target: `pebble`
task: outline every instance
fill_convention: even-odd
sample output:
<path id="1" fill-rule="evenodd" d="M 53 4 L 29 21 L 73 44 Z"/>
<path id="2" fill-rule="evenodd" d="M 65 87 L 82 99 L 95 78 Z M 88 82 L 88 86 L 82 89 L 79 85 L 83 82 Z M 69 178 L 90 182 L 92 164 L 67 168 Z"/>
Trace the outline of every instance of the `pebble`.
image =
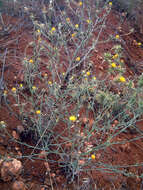
<path id="1" fill-rule="evenodd" d="M 19 160 L 15 159 L 11 159 L 13 160 L 4 161 L 2 162 L 0 170 L 1 178 L 4 182 L 6 182 L 11 181 L 14 177 L 18 177 L 20 174 L 22 170 L 22 164 Z"/>
<path id="2" fill-rule="evenodd" d="M 26 190 L 25 184 L 21 181 L 17 181 L 17 179 L 12 185 L 12 190 Z"/>

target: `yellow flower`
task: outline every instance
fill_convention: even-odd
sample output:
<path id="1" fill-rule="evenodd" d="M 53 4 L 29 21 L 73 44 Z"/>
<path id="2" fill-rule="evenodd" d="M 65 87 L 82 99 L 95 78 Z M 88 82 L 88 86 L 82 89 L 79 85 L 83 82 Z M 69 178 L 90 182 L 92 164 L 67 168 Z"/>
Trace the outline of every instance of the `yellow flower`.
<path id="1" fill-rule="evenodd" d="M 53 26 L 51 30 L 52 32 L 56 31 L 56 28 L 54 27 Z"/>
<path id="2" fill-rule="evenodd" d="M 40 110 L 36 110 L 36 113 L 37 115 L 41 113 L 41 111 Z"/>
<path id="3" fill-rule="evenodd" d="M 73 76 L 69 79 L 72 80 L 74 79 L 74 76 Z"/>
<path id="4" fill-rule="evenodd" d="M 85 78 L 85 81 L 87 81 L 87 78 Z"/>
<path id="5" fill-rule="evenodd" d="M 8 92 L 6 91 L 8 90 L 4 90 L 4 94 L 3 92 L 4 96 L 6 96 Z"/>
<path id="6" fill-rule="evenodd" d="M 52 82 L 50 81 L 47 82 L 49 83 L 47 84 L 52 85 Z"/>
<path id="7" fill-rule="evenodd" d="M 14 87 L 11 89 L 13 93 L 16 93 L 16 88 Z"/>
<path id="8" fill-rule="evenodd" d="M 66 21 L 69 22 L 70 22 L 70 18 L 66 18 Z"/>
<path id="9" fill-rule="evenodd" d="M 76 33 L 74 33 L 73 32 L 72 37 L 75 37 Z"/>
<path id="10" fill-rule="evenodd" d="M 21 89 L 23 86 L 23 84 L 18 85 L 20 86 Z"/>
<path id="11" fill-rule="evenodd" d="M 6 123 L 4 121 L 0 121 L 0 126 L 2 127 L 6 127 Z"/>
<path id="12" fill-rule="evenodd" d="M 77 120 L 76 116 L 73 115 L 69 117 L 69 120 L 74 122 L 75 121 Z"/>
<path id="13" fill-rule="evenodd" d="M 31 59 L 30 58 L 29 63 L 33 63 L 33 60 Z"/>
<path id="14" fill-rule="evenodd" d="M 76 61 L 80 61 L 80 57 L 78 57 L 77 56 Z"/>
<path id="15" fill-rule="evenodd" d="M 6 123 L 4 121 L 0 121 L 1 126 L 2 125 Z"/>
<path id="16" fill-rule="evenodd" d="M 62 74 L 64 77 L 65 73 L 65 72 L 63 72 Z"/>
<path id="17" fill-rule="evenodd" d="M 88 19 L 86 21 L 88 24 L 92 21 Z"/>
<path id="18" fill-rule="evenodd" d="M 96 80 L 96 77 L 94 75 L 93 79 Z"/>
<path id="19" fill-rule="evenodd" d="M 76 23 L 75 28 L 78 28 L 80 26 L 77 24 Z"/>
<path id="20" fill-rule="evenodd" d="M 83 4 L 81 0 L 79 3 L 79 6 L 83 6 L 81 5 Z"/>
<path id="21" fill-rule="evenodd" d="M 119 79 L 119 81 L 123 83 L 127 81 L 126 80 L 123 76 L 120 76 Z"/>
<path id="22" fill-rule="evenodd" d="M 116 54 L 111 58 L 115 59 L 119 57 L 119 56 L 120 55 Z"/>
<path id="23" fill-rule="evenodd" d="M 109 5 L 112 6 L 112 2 L 109 2 Z"/>
<path id="24" fill-rule="evenodd" d="M 38 28 L 37 33 L 40 33 L 40 30 Z"/>
<path id="25" fill-rule="evenodd" d="M 35 90 L 38 88 L 36 86 L 32 86 L 32 89 Z"/>
<path id="26" fill-rule="evenodd" d="M 85 73 L 87 74 L 85 75 L 90 76 L 90 72 L 89 71 Z"/>
<path id="27" fill-rule="evenodd" d="M 117 39 L 119 39 L 120 36 L 118 34 L 114 37 Z"/>
<path id="28" fill-rule="evenodd" d="M 139 45 L 137 46 L 141 46 L 142 45 L 141 42 L 136 43 Z"/>
<path id="29" fill-rule="evenodd" d="M 96 158 L 94 154 L 92 154 L 91 157 L 92 160 L 96 160 L 94 159 Z"/>
<path id="30" fill-rule="evenodd" d="M 111 65 L 111 67 L 116 68 L 117 67 L 116 63 L 113 62 Z"/>

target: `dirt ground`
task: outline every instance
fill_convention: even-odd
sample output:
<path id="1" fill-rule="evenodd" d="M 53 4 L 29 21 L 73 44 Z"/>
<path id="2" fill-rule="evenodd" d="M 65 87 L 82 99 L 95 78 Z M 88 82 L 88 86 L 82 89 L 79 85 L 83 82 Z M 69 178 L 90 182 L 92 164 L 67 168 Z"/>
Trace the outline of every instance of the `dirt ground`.
<path id="1" fill-rule="evenodd" d="M 32 150 L 26 146 L 20 144 L 11 140 L 7 134 L 0 134 L 0 152 L 1 158 L 5 156 L 17 157 L 24 156 L 23 158 L 19 159 L 22 163 L 23 169 L 21 175 L 7 182 L 0 180 L 0 190 L 7 190 L 12 189 L 13 183 L 17 180 L 25 183 L 29 190 L 52 190 L 51 185 L 52 184 L 54 190 L 67 189 L 71 189 L 75 190 L 75 186 L 73 184 L 67 185 L 65 178 L 56 164 L 51 164 L 47 170 L 47 163 L 40 159 L 31 160 L 25 156 L 30 155 Z M 107 72 L 107 68 L 106 63 L 101 64 L 103 59 L 104 52 L 109 50 L 114 44 L 121 44 L 124 49 L 124 57 L 123 57 L 126 67 L 126 77 L 132 79 L 133 79 L 135 75 L 139 75 L 142 73 L 142 69 L 138 66 L 134 67 L 134 63 L 143 62 L 143 46 L 138 46 L 138 42 L 143 43 L 142 34 L 136 31 L 131 32 L 132 24 L 125 17 L 122 21 L 119 13 L 112 10 L 107 20 L 107 27 L 104 31 L 101 38 L 106 38 L 107 33 L 114 34 L 115 32 L 119 34 L 120 38 L 118 42 L 114 41 L 107 43 L 98 45 L 92 54 L 91 59 L 93 63 L 93 69 L 96 73 L 96 76 L 101 78 L 105 76 Z M 26 19 L 22 20 L 20 18 L 3 15 L 4 22 L 9 24 L 10 27 L 16 27 L 9 35 L 4 36 L 0 36 L 0 53 L 4 51 L 6 47 L 10 50 L 6 60 L 6 67 L 4 73 L 4 79 L 8 90 L 17 85 L 23 82 L 23 67 L 21 57 L 24 58 L 23 53 L 28 42 L 33 41 L 32 28 Z M 95 184 L 97 186 L 91 188 L 105 190 L 116 189 L 125 190 L 143 190 L 143 179 L 136 177 L 128 177 L 121 174 L 115 174 L 105 173 L 102 171 L 94 170 L 89 172 L 81 174 L 81 178 L 89 178 L 90 180 L 89 184 Z M 100 157 L 100 151 L 97 160 L 103 163 L 109 163 L 113 165 L 133 165 L 143 162 L 143 139 L 135 140 L 135 141 L 109 148 L 107 148 L 104 157 Z M 13 112 L 10 111 L 3 100 L 0 108 L 0 121 L 6 121 L 8 132 L 13 136 L 18 139 L 16 131 L 17 126 L 21 125 L 21 121 L 14 115 L 14 111 L 18 112 L 14 99 L 8 94 L 9 105 L 12 105 Z M 138 135 L 129 131 L 119 135 L 117 140 L 129 140 L 136 137 Z M 133 172 L 136 176 L 143 174 L 143 167 L 134 167 L 123 168 L 129 172 Z M 143 122 L 138 122 L 136 125 L 143 131 Z M 45 68 L 41 66 L 41 72 L 45 73 L 49 72 Z M 29 47 L 28 51 L 29 57 L 32 51 Z M 88 123 L 92 122 L 92 113 Z M 32 141 L 30 137 L 26 140 L 32 143 Z M 17 23 L 25 23 L 20 25 Z M 94 140 L 90 143 L 94 144 Z M 94 164 L 96 161 L 93 161 L 93 166 Z M 90 188 L 85 187 L 90 190 Z"/>

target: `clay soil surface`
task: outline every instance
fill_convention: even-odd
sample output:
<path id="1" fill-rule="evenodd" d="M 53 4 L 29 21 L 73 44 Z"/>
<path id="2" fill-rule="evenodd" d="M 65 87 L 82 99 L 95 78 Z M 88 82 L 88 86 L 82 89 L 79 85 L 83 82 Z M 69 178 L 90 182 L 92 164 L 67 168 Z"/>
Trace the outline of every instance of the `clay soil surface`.
<path id="1" fill-rule="evenodd" d="M 7 133 L 0 134 L 0 152 L 1 158 L 6 157 L 14 157 L 21 161 L 23 169 L 21 174 L 10 181 L 6 182 L 1 179 L 0 182 L 0 190 L 7 190 L 11 189 L 13 184 L 16 180 L 21 181 L 25 184 L 25 188 L 31 190 L 49 190 L 53 188 L 54 190 L 67 189 L 75 190 L 75 186 L 72 184 L 68 185 L 64 176 L 56 164 L 49 164 L 44 160 L 44 156 L 38 152 L 36 158 L 31 160 L 30 157 L 25 157 L 31 154 L 32 150 L 23 144 L 21 145 L 15 141 L 20 139 L 16 130 L 18 126 L 22 125 L 20 119 L 18 119 L 14 113 L 18 113 L 18 109 L 13 98 L 9 95 L 9 91 L 15 86 L 19 85 L 21 83 L 23 84 L 24 77 L 22 60 L 24 56 L 25 49 L 28 43 L 33 40 L 33 36 L 31 23 L 28 24 L 29 21 L 15 16 L 9 16 L 3 13 L 3 21 L 12 27 L 15 27 L 9 35 L 0 37 L 0 54 L 4 52 L 7 47 L 9 51 L 6 58 L 6 66 L 4 72 L 4 78 L 8 93 L 7 98 L 8 102 L 6 104 L 3 98 L 0 107 L 0 121 L 4 121 L 6 122 L 8 133 L 14 138 L 11 140 Z M 93 64 L 93 71 L 97 78 L 105 78 L 107 71 L 107 64 L 102 62 L 104 52 L 109 50 L 114 45 L 119 43 L 124 49 L 124 57 L 123 57 L 126 67 L 126 78 L 133 79 L 135 75 L 140 75 L 143 71 L 137 67 L 133 67 L 132 62 L 143 62 L 143 47 L 137 44 L 139 41 L 143 44 L 142 34 L 136 32 L 131 32 L 131 23 L 125 18 L 121 21 L 120 13 L 116 12 L 113 10 L 108 17 L 107 22 L 107 26 L 103 32 L 101 38 L 106 38 L 106 34 L 114 34 L 118 33 L 120 36 L 120 40 L 99 44 L 93 52 L 90 58 Z M 134 165 L 137 163 L 143 163 L 143 139 L 141 138 L 134 141 L 119 145 L 114 145 L 112 148 L 108 147 L 104 153 L 104 157 L 101 156 L 102 150 L 98 154 L 97 159 L 92 161 L 94 166 L 97 161 L 114 165 Z M 143 190 L 143 179 L 136 177 L 127 177 L 122 174 L 106 173 L 102 170 L 95 170 L 83 173 L 81 173 L 81 179 L 87 178 L 90 179 L 90 183 L 94 185 L 93 189 L 108 190 L 112 189 L 129 190 Z M 117 140 L 129 140 L 135 138 L 138 134 L 128 130 L 127 133 L 120 134 L 117 138 Z M 133 173 L 137 176 L 143 174 L 143 166 L 137 167 L 136 166 L 123 168 L 127 171 Z M 143 122 L 141 121 L 136 124 L 142 132 L 143 130 Z M 45 67 L 41 65 L 41 73 L 48 73 Z M 89 115 L 89 125 L 92 125 L 93 115 Z M 32 144 L 32 137 L 27 137 L 27 143 Z M 28 52 L 29 58 L 32 53 L 32 51 L 29 47 Z M 2 70 L 2 62 L 0 62 L 0 66 Z M 41 83 L 37 80 L 37 84 L 41 85 Z M 8 106 L 12 107 L 13 112 L 8 107 Z M 89 189 L 91 188 L 83 187 L 83 189 Z M 63 67 L 61 72 L 65 72 Z M 63 130 L 61 126 L 58 130 Z M 58 159 L 53 156 L 53 160 Z M 94 144 L 94 140 L 90 143 Z M 82 112 L 84 114 L 84 107 Z"/>

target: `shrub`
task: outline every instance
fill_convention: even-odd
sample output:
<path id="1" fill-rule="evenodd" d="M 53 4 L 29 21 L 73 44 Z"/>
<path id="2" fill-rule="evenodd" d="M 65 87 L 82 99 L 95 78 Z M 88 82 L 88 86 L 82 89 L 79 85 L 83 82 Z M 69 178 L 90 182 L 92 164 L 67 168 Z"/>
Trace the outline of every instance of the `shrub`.
<path id="1" fill-rule="evenodd" d="M 141 88 L 142 84 L 142 76 L 136 79 L 137 83 L 125 77 L 125 65 L 120 61 L 122 56 L 122 49 L 120 45 L 116 45 L 109 52 L 105 52 L 104 59 L 109 65 L 109 69 L 104 79 L 99 78 L 97 73 L 93 73 L 94 65 L 91 59 L 92 53 L 99 44 L 111 40 L 109 35 L 106 40 L 102 41 L 101 34 L 106 26 L 106 22 L 111 10 L 111 4 L 105 3 L 103 7 L 96 1 L 86 1 L 82 2 L 70 1 L 66 1 L 63 5 L 66 9 L 54 8 L 55 4 L 51 1 L 47 8 L 45 5 L 39 12 L 40 18 L 34 12 L 30 11 L 30 18 L 33 24 L 33 34 L 34 40 L 28 44 L 21 59 L 24 70 L 24 82 L 12 88 L 10 93 L 14 98 L 19 107 L 19 116 L 26 130 L 20 136 L 24 144 L 28 135 L 33 141 L 32 147 L 27 141 L 25 146 L 34 148 L 29 158 L 35 158 L 35 150 L 44 150 L 48 156 L 46 158 L 49 163 L 56 162 L 60 167 L 62 172 L 66 177 L 68 182 L 73 182 L 82 171 L 95 169 L 99 170 L 102 163 L 102 170 L 119 173 L 129 176 L 134 176 L 134 174 L 124 172 L 121 166 L 112 166 L 98 161 L 94 166 L 92 161 L 96 159 L 96 155 L 103 153 L 109 147 L 127 142 L 125 141 L 117 141 L 116 137 L 132 128 L 141 134 L 140 130 L 136 126 L 136 122 L 141 119 L 143 106 L 142 101 L 143 92 Z M 32 48 L 32 55 L 28 54 L 28 48 Z M 48 155 L 54 155 L 57 159 L 50 159 Z M 116 40 L 120 37 L 115 35 L 111 38 Z M 45 68 L 45 73 L 41 72 L 42 68 Z M 117 92 L 114 87 L 118 88 Z M 115 121 L 117 123 L 113 127 Z"/>

